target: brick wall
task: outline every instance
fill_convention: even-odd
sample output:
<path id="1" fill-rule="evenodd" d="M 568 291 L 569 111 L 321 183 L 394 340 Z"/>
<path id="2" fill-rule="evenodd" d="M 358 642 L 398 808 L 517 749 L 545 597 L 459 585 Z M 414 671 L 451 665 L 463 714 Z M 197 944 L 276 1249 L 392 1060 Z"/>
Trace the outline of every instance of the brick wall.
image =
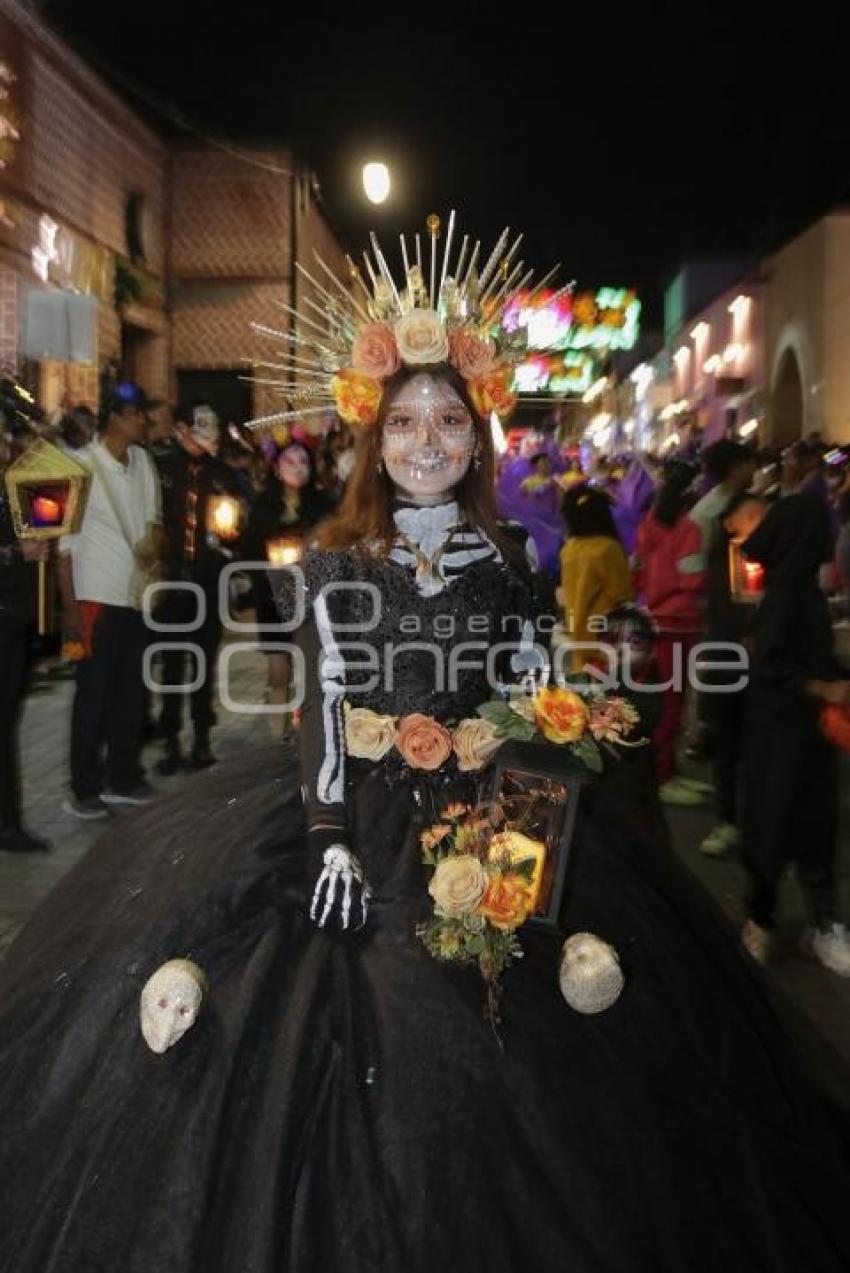
<path id="1" fill-rule="evenodd" d="M 172 275 L 179 278 L 278 278 L 288 276 L 290 248 L 290 154 L 284 150 L 245 150 L 245 160 L 211 147 L 177 149 L 171 158 L 171 222 L 170 263 Z"/>

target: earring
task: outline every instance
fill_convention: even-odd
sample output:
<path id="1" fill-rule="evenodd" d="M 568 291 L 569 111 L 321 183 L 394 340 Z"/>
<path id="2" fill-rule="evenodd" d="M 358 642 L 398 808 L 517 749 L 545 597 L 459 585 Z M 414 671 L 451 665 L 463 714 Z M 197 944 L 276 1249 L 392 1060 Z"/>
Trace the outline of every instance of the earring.
<path id="1" fill-rule="evenodd" d="M 376 466 L 376 472 L 380 475 L 384 472 L 384 467 L 383 460 L 379 459 Z"/>
<path id="2" fill-rule="evenodd" d="M 480 450 L 480 445 L 476 445 L 473 455 L 473 467 L 475 471 L 479 471 L 481 467 Z"/>

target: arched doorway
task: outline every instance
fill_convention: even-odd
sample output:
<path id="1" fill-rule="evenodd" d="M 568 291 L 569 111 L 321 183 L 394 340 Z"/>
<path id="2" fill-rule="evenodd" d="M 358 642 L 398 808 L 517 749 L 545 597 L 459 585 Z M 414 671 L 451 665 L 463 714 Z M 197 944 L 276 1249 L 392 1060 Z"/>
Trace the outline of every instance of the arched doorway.
<path id="1" fill-rule="evenodd" d="M 800 439 L 803 433 L 804 411 L 802 382 L 797 354 L 792 348 L 786 348 L 782 356 L 776 373 L 772 394 L 772 440 L 776 444 L 784 447 Z"/>

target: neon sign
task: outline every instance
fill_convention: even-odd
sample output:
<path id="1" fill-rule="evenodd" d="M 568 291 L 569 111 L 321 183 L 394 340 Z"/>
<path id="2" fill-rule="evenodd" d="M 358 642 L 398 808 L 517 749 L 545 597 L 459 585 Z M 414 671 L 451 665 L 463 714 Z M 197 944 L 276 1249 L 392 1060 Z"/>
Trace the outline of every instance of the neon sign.
<path id="1" fill-rule="evenodd" d="M 502 325 L 510 332 L 525 328 L 529 350 L 540 351 L 588 350 L 602 353 L 633 348 L 639 336 L 641 304 L 634 290 L 604 287 L 595 293 L 561 294 L 545 291 L 536 296 L 529 292 L 519 292 L 505 311 Z"/>

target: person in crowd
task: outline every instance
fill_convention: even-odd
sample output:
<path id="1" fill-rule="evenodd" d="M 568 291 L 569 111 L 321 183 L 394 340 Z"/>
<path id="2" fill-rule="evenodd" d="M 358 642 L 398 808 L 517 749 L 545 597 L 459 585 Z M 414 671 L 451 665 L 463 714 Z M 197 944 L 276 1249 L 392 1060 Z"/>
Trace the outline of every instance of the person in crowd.
<path id="1" fill-rule="evenodd" d="M 522 441 L 519 457 L 511 460 L 502 466 L 497 484 L 497 498 L 500 517 L 506 521 L 514 521 L 523 526 L 534 542 L 540 571 L 553 579 L 557 578 L 559 567 L 559 553 L 564 540 L 564 525 L 562 513 L 562 488 L 552 475 L 554 469 L 561 465 L 560 458 L 556 463 L 539 436 L 532 435 Z"/>
<path id="2" fill-rule="evenodd" d="M 845 607 L 850 614 L 850 490 L 846 490 L 840 497 L 838 503 L 838 516 L 840 527 L 836 547 L 835 562 L 837 578 L 845 600 Z"/>
<path id="3" fill-rule="evenodd" d="M 710 663 L 728 662 L 729 668 L 710 667 L 700 671 L 700 681 L 709 687 L 702 695 L 704 717 L 712 733 L 714 790 L 716 823 L 700 845 L 701 852 L 712 857 L 723 856 L 740 844 L 740 780 L 746 692 L 746 684 L 741 685 L 743 652 L 748 649 L 756 611 L 753 602 L 738 600 L 733 596 L 730 577 L 730 546 L 740 546 L 757 527 L 767 511 L 767 502 L 760 497 L 744 492 L 734 496 L 721 517 L 721 531 L 714 541 L 707 565 L 707 641 L 718 646 L 710 652 Z"/>
<path id="4" fill-rule="evenodd" d="M 71 793 L 63 808 L 80 819 L 107 818 L 111 806 L 147 804 L 155 793 L 145 780 L 139 761 L 145 697 L 143 663 L 148 634 L 141 609 L 141 589 L 154 572 L 161 543 L 158 477 L 144 446 L 148 410 L 154 405 L 137 383 L 120 382 L 104 403 L 99 436 L 76 456 L 92 473 L 92 483 L 80 532 L 60 540 L 59 581 L 66 637 L 83 643 L 87 656 L 78 664 L 70 747 Z"/>
<path id="5" fill-rule="evenodd" d="M 743 748 L 743 823 L 742 852 L 749 876 L 743 943 L 754 958 L 763 964 L 770 958 L 779 884 L 787 864 L 794 863 L 805 897 L 809 924 L 804 937 L 804 948 L 826 967 L 843 976 L 850 976 L 850 935 L 838 917 L 835 873 L 838 781 L 836 750 L 822 732 L 819 716 L 824 704 L 850 705 L 850 678 L 835 658 L 829 609 L 818 580 L 819 570 L 832 551 L 830 520 L 818 494 L 790 494 L 775 504 L 742 547 L 747 557 L 765 568 L 765 589 L 753 629 L 753 649 Z"/>
<path id="6" fill-rule="evenodd" d="M 69 451 L 75 452 L 90 444 L 93 440 L 97 432 L 97 417 L 86 405 L 80 405 L 69 410 L 62 415 L 59 427 L 59 444 Z"/>
<path id="7" fill-rule="evenodd" d="M 720 517 L 732 498 L 740 492 L 749 489 L 754 479 L 757 467 L 756 454 L 741 443 L 725 438 L 707 447 L 702 456 L 703 479 L 709 489 L 694 505 L 690 513 L 691 518 L 700 528 L 703 538 L 703 551 L 707 561 L 715 541 L 720 533 Z M 685 751 L 689 758 L 695 760 L 709 759 L 713 756 L 714 743 L 709 725 L 705 717 L 704 696 L 697 697 L 697 710 L 694 731 Z"/>
<path id="8" fill-rule="evenodd" d="M 594 644 L 605 627 L 605 617 L 617 606 L 632 599 L 633 591 L 628 559 L 618 538 L 612 515 L 611 503 L 606 494 L 588 487 L 577 487 L 565 494 L 561 508 L 569 537 L 560 554 L 561 598 L 565 614 L 565 626 L 573 643 Z M 572 655 L 573 671 L 580 671 L 591 656 L 590 649 L 575 649 Z"/>
<path id="9" fill-rule="evenodd" d="M 354 441 L 349 427 L 341 422 L 326 438 L 317 458 L 317 485 L 327 496 L 331 507 L 336 507 L 341 500 L 354 463 Z"/>
<path id="10" fill-rule="evenodd" d="M 733 497 L 740 492 L 749 489 L 756 471 L 756 459 L 754 453 L 743 444 L 727 439 L 722 439 L 707 447 L 702 457 L 704 475 L 709 488 L 706 494 L 695 504 L 690 513 L 691 520 L 700 528 L 703 538 L 703 552 L 708 556 L 715 538 L 720 534 L 719 518 Z"/>
<path id="11" fill-rule="evenodd" d="M 183 649 L 167 650 L 162 655 L 161 682 L 164 687 L 159 731 L 164 741 L 164 752 L 156 768 L 164 777 L 174 774 L 183 762 L 180 739 L 184 700 L 190 696 L 193 739 L 188 765 L 194 770 L 206 768 L 216 762 L 210 747 L 210 732 L 217 720 L 213 706 L 217 654 L 222 630 L 218 591 L 221 572 L 231 559 L 239 525 L 234 522 L 232 539 L 212 525 L 211 512 L 216 498 L 223 495 L 239 502 L 241 491 L 231 469 L 218 456 L 220 429 L 217 416 L 208 404 L 185 405 L 178 409 L 175 433 L 177 447 L 159 463 L 163 500 L 163 520 L 168 539 L 168 582 L 187 583 L 201 588 L 202 597 L 190 590 L 168 589 L 157 613 L 159 624 L 187 625 L 200 618 L 200 623 L 185 639 L 200 648 L 200 657 Z M 199 684 L 190 694 L 175 692 L 173 688 L 186 684 L 188 661 L 190 678 Z"/>
<path id="12" fill-rule="evenodd" d="M 253 504 L 243 542 L 243 552 L 246 559 L 254 563 L 267 561 L 270 543 L 285 537 L 303 546 L 309 533 L 327 515 L 331 503 L 326 493 L 318 489 L 313 448 L 305 441 L 292 441 L 278 452 L 269 470 L 265 485 Z M 267 648 L 268 669 L 267 704 L 275 710 L 268 720 L 274 737 L 281 737 L 286 731 L 288 718 L 283 708 L 288 700 L 291 675 L 291 658 L 286 652 Z M 279 620 L 268 577 L 265 571 L 255 568 L 251 574 L 260 647 L 271 646 L 280 639 L 274 632 Z"/>
<path id="13" fill-rule="evenodd" d="M 688 514 L 689 492 L 695 475 L 691 466 L 674 460 L 666 468 L 651 509 L 639 528 L 634 562 L 636 587 L 651 615 L 657 630 L 656 653 L 660 683 L 664 688 L 659 722 L 654 734 L 661 799 L 669 805 L 694 805 L 702 802 L 707 793 L 705 786 L 678 773 L 677 747 L 685 705 L 687 667 L 690 654 L 702 631 L 704 620 L 705 559 L 703 530 Z"/>
<path id="14" fill-rule="evenodd" d="M 43 542 L 18 539 L 15 532 L 3 476 L 11 455 L 11 447 L 4 431 L 0 431 L 0 850 L 12 852 L 44 852 L 51 847 L 46 841 L 29 833 L 23 826 L 18 754 L 17 726 L 27 676 L 30 627 L 34 617 L 35 579 L 34 564 L 47 558 L 49 546 Z"/>

